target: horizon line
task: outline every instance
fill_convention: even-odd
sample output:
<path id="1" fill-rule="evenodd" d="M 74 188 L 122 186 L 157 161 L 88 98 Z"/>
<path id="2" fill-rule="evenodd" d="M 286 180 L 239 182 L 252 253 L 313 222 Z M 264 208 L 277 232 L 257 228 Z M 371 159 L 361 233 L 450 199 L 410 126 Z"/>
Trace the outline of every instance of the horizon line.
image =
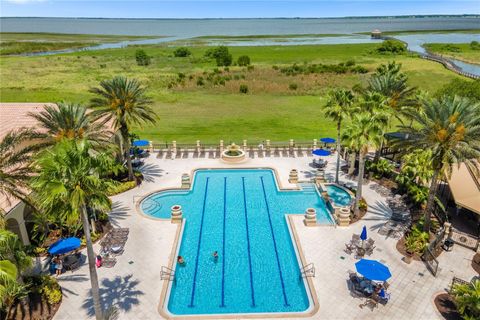
<path id="1" fill-rule="evenodd" d="M 480 13 L 474 13 L 472 14 L 425 14 L 417 15 L 419 14 L 393 15 L 384 15 L 362 16 L 320 17 L 213 17 L 195 18 L 191 17 L 175 18 L 165 18 L 141 17 L 143 18 L 135 17 L 83 17 L 47 16 L 0 16 L 0 19 L 7 18 L 17 18 L 21 19 L 24 18 L 47 19 L 57 18 L 58 19 L 108 19 L 112 20 L 116 19 L 121 20 L 223 20 L 246 19 L 341 19 L 364 18 L 398 18 L 421 17 L 480 17 Z"/>

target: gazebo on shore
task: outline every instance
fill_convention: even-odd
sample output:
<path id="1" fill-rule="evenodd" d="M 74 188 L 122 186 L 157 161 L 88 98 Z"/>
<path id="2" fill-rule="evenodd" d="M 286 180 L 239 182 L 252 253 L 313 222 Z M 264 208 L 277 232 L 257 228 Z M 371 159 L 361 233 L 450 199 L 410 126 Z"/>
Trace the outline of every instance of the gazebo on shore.
<path id="1" fill-rule="evenodd" d="M 378 29 L 374 29 L 371 33 L 371 38 L 376 39 L 380 39 L 382 36 L 382 32 Z"/>

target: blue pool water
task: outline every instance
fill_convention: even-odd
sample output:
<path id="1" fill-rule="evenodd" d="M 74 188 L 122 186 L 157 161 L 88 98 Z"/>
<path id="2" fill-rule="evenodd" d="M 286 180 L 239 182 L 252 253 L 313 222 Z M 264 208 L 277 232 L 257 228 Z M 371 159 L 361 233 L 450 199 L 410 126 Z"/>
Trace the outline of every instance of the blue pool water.
<path id="1" fill-rule="evenodd" d="M 337 186 L 333 185 L 327 185 L 326 187 L 328 195 L 332 200 L 335 205 L 340 206 L 348 206 L 351 202 L 351 197 L 349 193 L 343 189 Z"/>
<path id="2" fill-rule="evenodd" d="M 190 314 L 261 313 L 266 312 L 299 312 L 307 310 L 310 304 L 285 218 L 286 213 L 303 213 L 307 207 L 316 208 L 319 223 L 330 224 L 330 218 L 324 202 L 315 189 L 298 191 L 278 191 L 273 171 L 262 169 L 240 170 L 200 170 L 196 172 L 192 191 L 177 191 L 159 192 L 148 197 L 141 203 L 142 211 L 154 217 L 169 218 L 171 205 L 181 204 L 186 221 L 179 254 L 185 258 L 186 266 L 176 266 L 176 275 L 172 285 L 168 303 L 168 310 L 173 314 L 181 315 Z M 216 262 L 212 256 L 213 251 L 218 251 L 219 257 Z"/>

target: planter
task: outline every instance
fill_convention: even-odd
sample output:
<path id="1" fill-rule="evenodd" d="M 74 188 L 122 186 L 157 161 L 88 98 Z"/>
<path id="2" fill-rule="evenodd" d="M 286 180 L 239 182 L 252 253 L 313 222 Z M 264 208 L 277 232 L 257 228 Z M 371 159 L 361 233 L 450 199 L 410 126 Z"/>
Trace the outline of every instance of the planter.
<path id="1" fill-rule="evenodd" d="M 183 216 L 182 209 L 180 205 L 175 205 L 171 207 L 171 222 L 174 223 L 180 223 L 182 220 Z"/>
<path id="2" fill-rule="evenodd" d="M 306 226 L 312 226 L 316 225 L 316 210 L 313 208 L 307 208 L 305 212 L 305 217 L 304 222 Z"/>

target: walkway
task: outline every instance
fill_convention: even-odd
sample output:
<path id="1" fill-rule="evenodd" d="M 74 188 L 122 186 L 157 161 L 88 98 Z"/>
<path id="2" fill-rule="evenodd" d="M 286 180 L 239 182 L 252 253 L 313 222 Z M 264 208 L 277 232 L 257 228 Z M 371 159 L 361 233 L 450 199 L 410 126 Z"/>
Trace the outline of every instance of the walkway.
<path id="1" fill-rule="evenodd" d="M 442 254 L 439 259 L 441 269 L 437 278 L 432 277 L 421 262 L 413 262 L 409 266 L 401 261 L 401 256 L 395 249 L 396 240 L 383 237 L 376 232 L 377 227 L 388 219 L 389 212 L 382 197 L 368 186 L 364 187 L 364 195 L 370 205 L 369 211 L 363 220 L 348 228 L 304 227 L 301 216 L 295 217 L 294 221 L 307 261 L 315 264 L 317 272 L 314 282 L 321 307 L 314 319 L 439 319 L 431 301 L 435 293 L 445 289 L 454 275 L 468 280 L 475 274 L 470 265 L 473 252 L 458 246 L 451 252 Z M 112 269 L 98 268 L 102 296 L 105 306 L 116 305 L 120 311 L 120 319 L 162 319 L 157 311 L 162 284 L 160 277 L 160 267 L 167 264 L 177 226 L 169 222 L 153 221 L 136 213 L 135 203 L 141 196 L 161 188 L 180 187 L 181 174 L 200 167 L 230 167 L 216 159 L 160 159 L 152 156 L 146 159 L 143 169 L 146 180 L 141 186 L 113 198 L 114 209 L 110 215 L 113 225 L 130 228 L 130 234 L 123 255 L 117 257 L 117 264 Z M 354 270 L 355 259 L 343 252 L 344 245 L 354 233 L 359 233 L 364 224 L 368 226 L 370 236 L 377 240 L 373 258 L 385 261 L 392 271 L 391 288 L 392 301 L 386 306 L 381 306 L 372 312 L 367 308 L 361 309 L 357 306 L 363 301 L 350 296 L 347 286 L 348 270 Z M 87 266 L 83 265 L 80 269 L 72 273 L 68 272 L 58 278 L 64 293 L 63 303 L 54 318 L 58 320 L 88 319 L 93 317 L 92 301 L 89 297 L 89 275 Z M 275 158 L 257 158 L 248 160 L 244 167 L 274 167 L 279 172 L 281 184 L 285 187 L 291 187 L 287 180 L 289 171 L 295 167 L 299 172 L 300 178 L 312 178 L 315 170 L 308 166 L 311 157 L 290 158 L 279 157 Z M 335 156 L 330 156 L 326 176 L 334 178 Z"/>

